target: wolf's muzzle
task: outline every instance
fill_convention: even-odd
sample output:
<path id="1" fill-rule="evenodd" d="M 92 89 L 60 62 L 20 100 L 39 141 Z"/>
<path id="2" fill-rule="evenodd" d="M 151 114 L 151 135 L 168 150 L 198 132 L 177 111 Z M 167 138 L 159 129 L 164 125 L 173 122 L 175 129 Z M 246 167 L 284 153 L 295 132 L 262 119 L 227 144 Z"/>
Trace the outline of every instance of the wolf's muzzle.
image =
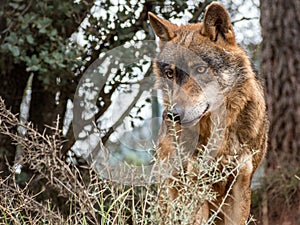
<path id="1" fill-rule="evenodd" d="M 168 110 L 167 113 L 167 117 L 171 120 L 176 122 L 180 122 L 180 120 L 182 116 L 182 114 L 178 109 L 174 108 L 173 110 Z"/>

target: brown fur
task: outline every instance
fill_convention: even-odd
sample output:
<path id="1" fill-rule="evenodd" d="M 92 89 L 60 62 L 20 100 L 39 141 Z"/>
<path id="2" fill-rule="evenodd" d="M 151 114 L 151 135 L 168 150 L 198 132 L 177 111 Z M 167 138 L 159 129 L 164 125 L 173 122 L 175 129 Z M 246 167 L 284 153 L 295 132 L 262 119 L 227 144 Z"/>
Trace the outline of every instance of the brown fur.
<path id="1" fill-rule="evenodd" d="M 242 165 L 230 192 L 230 196 L 226 201 L 227 205 L 223 207 L 216 224 L 235 225 L 245 224 L 250 212 L 251 192 L 250 185 L 253 174 L 261 162 L 265 154 L 266 148 L 268 125 L 263 90 L 261 84 L 252 68 L 251 63 L 243 49 L 236 42 L 235 37 L 228 13 L 222 5 L 213 2 L 206 11 L 203 23 L 191 24 L 178 26 L 149 13 L 150 23 L 160 40 L 160 47 L 161 51 L 154 62 L 154 72 L 157 77 L 157 86 L 163 89 L 167 88 L 171 89 L 171 97 L 164 93 L 166 109 L 160 133 L 158 158 L 162 160 L 174 158 L 174 137 L 171 128 L 172 124 L 168 119 L 167 112 L 171 110 L 180 117 L 176 124 L 176 129 L 182 136 L 185 129 L 193 137 L 185 137 L 186 144 L 183 155 L 191 156 L 188 161 L 192 161 L 211 138 L 216 138 L 211 130 L 217 120 L 219 120 L 222 128 L 222 133 L 218 134 L 217 151 L 211 154 L 215 158 L 222 157 L 224 163 L 233 158 L 237 159 Z M 199 224 L 208 219 L 209 213 L 217 208 L 234 179 L 228 179 L 227 183 L 215 185 L 214 189 L 219 195 L 215 202 L 206 202 L 198 211 L 195 216 L 195 224 Z M 180 195 L 176 189 L 168 190 L 171 198 L 176 198 Z M 196 147 L 192 149 L 187 149 L 195 138 L 194 134 L 198 134 Z M 253 154 L 254 150 L 259 153 Z"/>

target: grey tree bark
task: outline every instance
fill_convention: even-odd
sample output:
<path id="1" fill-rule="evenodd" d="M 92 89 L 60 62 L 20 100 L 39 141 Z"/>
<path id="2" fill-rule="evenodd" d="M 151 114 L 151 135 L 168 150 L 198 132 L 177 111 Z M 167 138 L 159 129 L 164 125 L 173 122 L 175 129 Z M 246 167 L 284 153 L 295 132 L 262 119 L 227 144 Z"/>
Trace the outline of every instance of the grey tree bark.
<path id="1" fill-rule="evenodd" d="M 261 3 L 261 21 L 263 42 L 262 43 L 262 54 L 261 71 L 266 81 L 266 89 L 267 103 L 270 122 L 269 145 L 269 151 L 267 157 L 267 174 L 273 174 L 273 182 L 280 184 L 276 187 L 272 186 L 270 189 L 277 189 L 277 196 L 275 190 L 268 191 L 268 195 L 269 201 L 272 201 L 272 207 L 269 206 L 269 212 L 270 224 L 283 224 L 287 221 L 291 224 L 296 224 L 298 219 L 292 212 L 300 209 L 300 196 L 299 192 L 300 188 L 299 180 L 295 176 L 300 170 L 299 162 L 300 160 L 300 46 L 299 42 L 300 34 L 300 0 L 263 0 Z M 286 193 L 279 193 L 284 184 L 288 188 L 287 184 L 291 184 L 295 181 L 296 184 L 291 194 L 287 188 Z M 283 194 L 287 195 L 289 199 L 282 204 L 290 203 L 285 206 L 276 206 L 280 201 L 278 196 Z M 281 184 L 275 180 L 275 176 L 282 176 Z M 282 210 L 282 209 L 290 206 L 289 210 Z M 287 216 L 289 211 L 291 215 Z"/>

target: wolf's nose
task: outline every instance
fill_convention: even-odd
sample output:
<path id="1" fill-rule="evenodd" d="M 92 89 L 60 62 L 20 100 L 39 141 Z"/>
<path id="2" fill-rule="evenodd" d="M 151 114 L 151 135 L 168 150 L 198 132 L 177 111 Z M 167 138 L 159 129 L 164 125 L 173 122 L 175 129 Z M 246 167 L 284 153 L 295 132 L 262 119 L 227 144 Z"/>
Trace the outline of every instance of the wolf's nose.
<path id="1" fill-rule="evenodd" d="M 174 109 L 172 110 L 168 110 L 167 115 L 169 119 L 173 121 L 178 122 L 180 121 L 181 114 L 178 110 Z"/>

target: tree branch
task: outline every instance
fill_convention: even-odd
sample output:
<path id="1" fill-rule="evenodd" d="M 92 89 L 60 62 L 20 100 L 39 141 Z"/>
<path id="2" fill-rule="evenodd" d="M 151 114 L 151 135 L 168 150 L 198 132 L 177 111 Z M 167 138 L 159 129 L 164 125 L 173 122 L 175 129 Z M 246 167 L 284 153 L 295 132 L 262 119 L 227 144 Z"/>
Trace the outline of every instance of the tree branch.
<path id="1" fill-rule="evenodd" d="M 105 135 L 102 139 L 102 142 L 105 144 L 111 134 L 114 132 L 117 127 L 121 125 L 125 117 L 128 116 L 131 110 L 135 105 L 140 98 L 142 94 L 145 89 L 140 88 L 137 94 L 129 106 L 125 111 L 120 117 L 116 123 L 112 126 L 111 126 Z M 145 83 L 143 82 L 145 79 L 146 78 L 150 76 L 152 69 L 150 66 L 144 76 L 144 78 L 140 83 L 142 85 Z"/>

